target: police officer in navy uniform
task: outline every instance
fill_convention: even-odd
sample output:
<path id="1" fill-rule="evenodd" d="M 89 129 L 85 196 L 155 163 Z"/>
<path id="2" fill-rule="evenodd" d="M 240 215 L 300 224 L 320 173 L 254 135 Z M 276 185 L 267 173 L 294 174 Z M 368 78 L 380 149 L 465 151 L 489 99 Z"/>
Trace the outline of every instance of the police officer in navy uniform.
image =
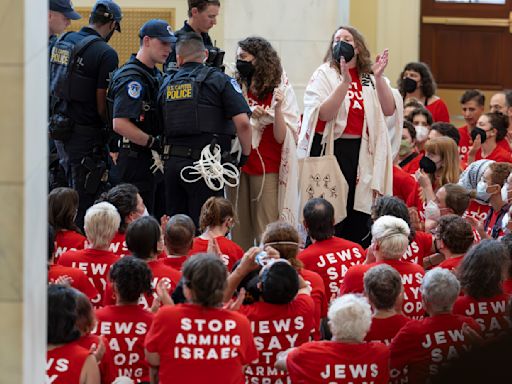
<path id="1" fill-rule="evenodd" d="M 215 47 L 208 32 L 216 23 L 216 19 L 220 10 L 220 0 L 188 0 L 188 21 L 185 21 L 183 27 L 175 32 L 176 36 L 179 41 L 181 35 L 192 32 L 194 32 L 200 35 L 206 48 L 209 50 L 209 63 L 213 63 L 217 62 L 216 64 L 219 68 L 222 64 L 223 56 L 224 52 Z M 164 70 L 168 73 L 177 71 L 177 63 L 175 49 L 169 56 L 164 66 Z"/>
<path id="2" fill-rule="evenodd" d="M 62 38 L 62 44 L 69 43 L 79 46 L 86 41 L 90 42 L 77 55 L 67 74 L 64 87 L 68 96 L 64 99 L 57 97 L 55 103 L 52 107 L 51 126 L 67 126 L 70 130 L 63 143 L 66 158 L 60 159 L 64 164 L 70 184 L 79 194 L 79 206 L 76 221 L 81 228 L 86 209 L 93 204 L 95 200 L 103 190 L 108 173 L 106 172 L 107 156 L 105 121 L 106 117 L 106 92 L 109 76 L 118 67 L 118 54 L 107 43 L 115 31 L 119 31 L 122 15 L 120 7 L 111 0 L 98 0 L 92 9 L 89 20 L 89 25 L 76 32 L 67 33 L 54 43 L 50 60 L 50 68 L 52 72 L 52 63 L 67 60 L 62 60 L 62 53 L 58 48 Z M 50 77 L 51 83 L 58 83 L 60 74 L 51 72 Z"/>
<path id="3" fill-rule="evenodd" d="M 116 72 L 112 79 L 108 97 L 112 102 L 113 131 L 122 137 L 117 162 L 119 176 L 122 182 L 131 183 L 138 187 L 141 196 L 149 212 L 153 213 L 154 204 L 155 182 L 151 168 L 154 163 L 154 153 L 161 152 L 161 142 L 159 136 L 161 132 L 161 128 L 158 123 L 158 115 L 156 111 L 156 104 L 161 73 L 156 66 L 165 62 L 171 50 L 171 44 L 176 41 L 173 31 L 167 22 L 163 20 L 153 19 L 145 23 L 139 31 L 140 43 L 140 48 L 137 54 L 132 56 L 128 62 Z"/>
<path id="4" fill-rule="evenodd" d="M 189 215 L 197 226 L 202 205 L 210 196 L 223 196 L 224 190 L 215 191 L 209 188 L 204 179 L 200 179 L 194 182 L 186 182 L 181 178 L 182 169 L 185 176 L 190 176 L 184 167 L 191 166 L 200 158 L 202 150 L 214 143 L 219 145 L 223 158 L 230 154 L 232 138 L 237 135 L 242 148 L 242 155 L 238 166 L 243 165 L 251 151 L 251 130 L 249 120 L 250 110 L 236 81 L 222 72 L 202 64 L 206 61 L 208 52 L 200 36 L 194 33 L 183 34 L 176 44 L 176 52 L 179 69 L 175 74 L 166 75 L 160 88 L 159 103 L 161 109 L 166 145 L 164 152 L 170 157 L 165 163 L 166 206 L 168 215 L 183 213 Z"/>

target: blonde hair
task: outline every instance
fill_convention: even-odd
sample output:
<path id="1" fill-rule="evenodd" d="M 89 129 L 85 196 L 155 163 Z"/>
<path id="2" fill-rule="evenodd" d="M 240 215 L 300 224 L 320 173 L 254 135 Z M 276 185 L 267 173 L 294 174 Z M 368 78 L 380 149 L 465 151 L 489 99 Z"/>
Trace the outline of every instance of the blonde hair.
<path id="1" fill-rule="evenodd" d="M 336 341 L 351 340 L 355 340 L 359 342 L 363 341 L 371 325 L 371 306 L 365 297 L 352 294 L 346 294 L 341 297 L 334 300 L 331 304 L 328 311 L 328 316 L 330 329 Z"/>
<path id="2" fill-rule="evenodd" d="M 84 227 L 88 242 L 92 245 L 93 248 L 103 248 L 108 247 L 119 227 L 121 220 L 120 216 L 116 208 L 112 204 L 105 202 L 101 202 L 90 207 L 86 212 L 84 220 Z"/>
<path id="3" fill-rule="evenodd" d="M 379 246 L 379 250 L 384 258 L 399 258 L 403 256 L 409 244 L 409 238 L 410 230 L 408 224 L 402 219 L 393 216 L 385 215 L 377 219 L 372 226 L 372 235 L 373 239 Z"/>
<path id="4" fill-rule="evenodd" d="M 443 164 L 442 169 L 441 167 L 440 183 L 439 187 L 448 183 L 458 183 L 460 172 L 460 161 L 458 152 L 458 148 L 454 140 L 448 137 L 437 137 L 427 141 L 424 148 L 426 153 L 429 153 L 440 156 Z"/>

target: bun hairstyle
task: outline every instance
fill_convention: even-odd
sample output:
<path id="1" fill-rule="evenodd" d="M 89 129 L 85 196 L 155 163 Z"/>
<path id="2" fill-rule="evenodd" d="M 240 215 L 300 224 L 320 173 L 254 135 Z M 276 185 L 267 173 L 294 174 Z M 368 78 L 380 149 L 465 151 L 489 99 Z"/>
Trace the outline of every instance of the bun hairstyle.
<path id="1" fill-rule="evenodd" d="M 236 216 L 232 205 L 230 201 L 224 198 L 220 197 L 210 197 L 203 205 L 201 209 L 199 221 L 200 230 L 205 231 L 209 227 L 219 226 L 223 224 L 226 219 L 232 218 L 236 221 Z"/>

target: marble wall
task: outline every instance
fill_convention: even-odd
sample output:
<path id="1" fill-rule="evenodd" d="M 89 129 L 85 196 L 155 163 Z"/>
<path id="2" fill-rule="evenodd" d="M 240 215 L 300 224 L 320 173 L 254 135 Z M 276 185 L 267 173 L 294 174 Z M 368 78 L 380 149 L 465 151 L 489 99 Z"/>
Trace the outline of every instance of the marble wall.
<path id="1" fill-rule="evenodd" d="M 47 106 L 47 41 L 48 29 L 46 23 L 47 2 L 39 0 L 0 0 L 0 33 L 5 37 L 1 42 L 0 69 L 0 82 L 2 89 L 0 96 L 0 127 L 2 134 L 0 145 L 0 254 L 0 347 L 0 369 L 3 383 L 41 383 L 44 377 L 46 341 L 46 256 L 47 252 L 46 209 L 47 184 L 46 180 L 47 158 L 46 120 Z"/>

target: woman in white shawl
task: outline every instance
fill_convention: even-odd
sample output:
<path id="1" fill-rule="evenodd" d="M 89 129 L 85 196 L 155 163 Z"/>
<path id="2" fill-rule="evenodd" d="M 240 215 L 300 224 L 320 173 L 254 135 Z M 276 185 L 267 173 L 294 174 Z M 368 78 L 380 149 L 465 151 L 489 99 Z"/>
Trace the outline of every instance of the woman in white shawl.
<path id="1" fill-rule="evenodd" d="M 299 137 L 298 150 L 299 159 L 308 156 L 319 156 L 330 130 L 334 129 L 334 153 L 349 187 L 347 201 L 347 217 L 336 225 L 336 235 L 367 246 L 370 240 L 369 229 L 369 218 L 373 198 L 378 195 L 392 194 L 392 159 L 397 154 L 400 142 L 403 119 L 403 101 L 398 91 L 390 87 L 389 82 L 383 75 L 388 62 L 388 50 L 377 57 L 376 63 L 372 64 L 367 46 L 362 35 L 353 27 L 341 26 L 334 34 L 323 64 L 314 73 L 305 92 L 303 122 Z"/>
<path id="2" fill-rule="evenodd" d="M 260 37 L 248 37 L 238 43 L 237 56 L 237 72 L 235 76 L 241 85 L 247 101 L 253 112 L 251 117 L 252 135 L 252 151 L 247 162 L 241 169 L 239 188 L 228 190 L 228 196 L 235 207 L 240 223 L 232 230 L 233 240 L 246 250 L 258 242 L 267 224 L 280 219 L 286 220 L 293 225 L 297 225 L 298 200 L 297 187 L 298 174 L 297 169 L 296 146 L 300 117 L 299 109 L 294 92 L 282 68 L 278 54 L 268 41 Z"/>

